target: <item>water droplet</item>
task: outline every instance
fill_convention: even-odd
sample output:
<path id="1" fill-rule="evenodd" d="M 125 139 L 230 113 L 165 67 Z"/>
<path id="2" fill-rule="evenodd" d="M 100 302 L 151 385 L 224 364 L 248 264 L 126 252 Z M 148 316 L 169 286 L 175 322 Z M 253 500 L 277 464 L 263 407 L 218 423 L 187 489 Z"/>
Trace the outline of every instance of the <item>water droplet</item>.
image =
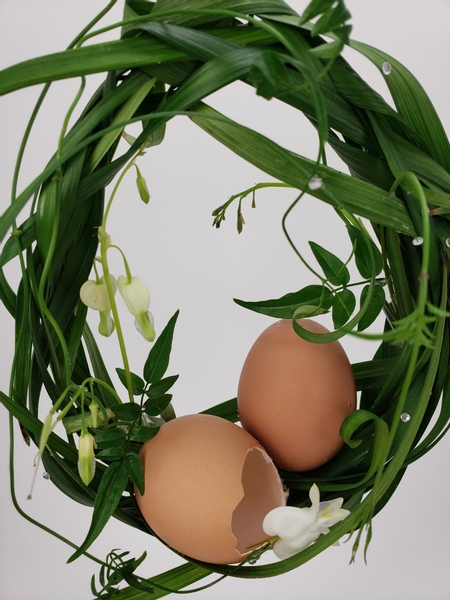
<path id="1" fill-rule="evenodd" d="M 313 176 L 310 180 L 308 184 L 308 186 L 311 190 L 315 190 L 319 189 L 322 185 L 322 183 L 323 183 L 321 178 L 317 176 Z"/>
<path id="2" fill-rule="evenodd" d="M 403 412 L 400 416 L 401 421 L 405 423 L 409 422 L 411 418 L 410 414 L 405 412 Z"/>
<path id="3" fill-rule="evenodd" d="M 256 564 L 258 559 L 256 558 L 250 560 L 249 559 L 248 564 L 252 565 Z"/>
<path id="4" fill-rule="evenodd" d="M 412 241 L 412 242 L 414 246 L 419 246 L 423 244 L 423 240 L 424 241 L 422 237 L 415 237 Z"/>
<path id="5" fill-rule="evenodd" d="M 446 238 L 445 241 L 445 245 L 450 248 L 450 238 Z"/>
<path id="6" fill-rule="evenodd" d="M 388 75 L 391 73 L 392 69 L 391 64 L 388 62 L 384 62 L 382 65 L 382 71 L 384 75 Z"/>
<path id="7" fill-rule="evenodd" d="M 51 478 L 50 474 L 46 472 L 43 473 L 43 478 L 46 480 L 50 480 Z"/>

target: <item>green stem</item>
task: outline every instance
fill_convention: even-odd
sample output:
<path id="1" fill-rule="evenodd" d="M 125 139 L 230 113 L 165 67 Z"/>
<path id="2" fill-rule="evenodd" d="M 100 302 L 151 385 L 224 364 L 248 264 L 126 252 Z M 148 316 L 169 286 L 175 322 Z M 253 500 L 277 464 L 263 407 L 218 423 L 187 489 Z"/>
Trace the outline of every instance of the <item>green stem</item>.
<path id="1" fill-rule="evenodd" d="M 111 282 L 107 256 L 107 252 L 110 247 L 109 237 L 106 231 L 106 225 L 110 210 L 118 189 L 123 179 L 127 173 L 132 167 L 138 155 L 137 153 L 123 170 L 118 179 L 114 187 L 107 205 L 102 222 L 101 231 L 99 231 L 100 241 L 101 262 L 103 267 L 104 279 L 115 323 L 116 329 L 125 375 L 129 400 L 130 402 L 134 402 L 131 374 L 127 352 L 122 328 L 119 313 L 117 307 Z"/>
<path id="2" fill-rule="evenodd" d="M 78 546 L 60 534 L 34 519 L 24 512 L 18 503 L 15 491 L 15 481 L 14 458 L 14 426 L 12 414 L 9 412 L 9 432 L 10 436 L 9 457 L 10 485 L 10 491 L 12 502 L 14 507 L 21 516 L 34 525 L 58 539 L 76 550 L 80 547 Z M 102 566 L 107 566 L 104 562 L 87 552 L 83 552 L 84 556 Z"/>

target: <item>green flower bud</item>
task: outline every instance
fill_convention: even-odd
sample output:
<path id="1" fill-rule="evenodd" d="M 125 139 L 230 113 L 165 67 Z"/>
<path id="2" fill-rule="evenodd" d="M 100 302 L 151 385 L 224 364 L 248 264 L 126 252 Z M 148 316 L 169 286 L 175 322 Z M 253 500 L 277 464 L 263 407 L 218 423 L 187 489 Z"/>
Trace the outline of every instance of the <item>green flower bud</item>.
<path id="1" fill-rule="evenodd" d="M 109 311 L 100 311 L 100 322 L 98 328 L 99 333 L 105 337 L 111 336 L 115 329 L 115 324 L 113 319 L 111 316 Z"/>
<path id="2" fill-rule="evenodd" d="M 89 409 L 91 413 L 91 415 L 88 421 L 89 425 L 95 428 L 99 427 L 102 421 L 98 414 L 99 408 L 98 404 L 94 402 L 91 402 L 90 406 L 89 404 Z"/>
<path id="3" fill-rule="evenodd" d="M 94 438 L 91 434 L 87 433 L 81 435 L 79 442 L 78 455 L 79 455 L 78 466 L 79 474 L 84 484 L 87 485 L 91 482 L 94 476 L 96 464 L 94 452 L 95 442 Z"/>
<path id="4" fill-rule="evenodd" d="M 142 201 L 146 204 L 148 204 L 150 200 L 150 195 L 145 178 L 142 175 L 137 165 L 134 165 L 136 169 L 137 175 L 136 182 L 139 194 Z"/>

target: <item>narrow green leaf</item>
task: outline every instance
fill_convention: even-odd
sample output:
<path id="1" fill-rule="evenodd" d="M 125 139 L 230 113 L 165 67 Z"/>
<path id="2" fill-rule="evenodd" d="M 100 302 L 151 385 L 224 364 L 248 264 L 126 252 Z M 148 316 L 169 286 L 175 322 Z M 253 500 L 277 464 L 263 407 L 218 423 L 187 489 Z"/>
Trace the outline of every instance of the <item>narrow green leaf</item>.
<path id="1" fill-rule="evenodd" d="M 315 22 L 311 31 L 311 35 L 315 36 L 332 32 L 342 29 L 345 25 L 345 23 L 351 16 L 349 12 L 342 1 L 340 1 L 324 12 L 320 18 Z M 346 39 L 342 40 L 348 44 L 348 35 L 349 31 L 347 27 L 345 30 L 347 32 Z"/>
<path id="2" fill-rule="evenodd" d="M 141 426 L 135 425 L 130 431 L 130 440 L 137 442 L 144 442 L 154 437 L 158 433 L 160 426 Z"/>
<path id="3" fill-rule="evenodd" d="M 339 56 L 345 44 L 340 40 L 335 40 L 335 41 L 327 43 L 322 44 L 311 49 L 310 53 L 320 58 L 325 59 L 332 59 Z"/>
<path id="4" fill-rule="evenodd" d="M 34 214 L 26 219 L 18 228 L 16 235 L 18 235 L 20 240 L 20 244 L 17 243 L 16 236 L 12 235 L 5 243 L 0 256 L 0 267 L 2 267 L 12 260 L 18 255 L 19 247 L 25 250 L 36 240 L 36 214 Z"/>
<path id="5" fill-rule="evenodd" d="M 110 407 L 110 409 L 114 414 L 116 418 L 122 421 L 134 421 L 138 419 L 141 414 L 141 410 L 140 406 L 136 403 L 127 402 L 129 403 L 118 404 Z"/>
<path id="6" fill-rule="evenodd" d="M 247 81 L 256 88 L 257 94 L 267 99 L 271 99 L 276 93 L 278 89 L 279 81 L 288 81 L 288 75 L 285 67 L 283 63 L 278 57 L 276 53 L 266 50 L 256 57 L 254 64 L 251 66 Z"/>
<path id="7" fill-rule="evenodd" d="M 142 378 L 137 375 L 138 374 L 131 373 L 132 391 L 135 396 L 142 394 L 145 386 L 145 383 Z M 116 368 L 117 374 L 122 384 L 127 388 L 126 371 L 122 368 Z"/>
<path id="8" fill-rule="evenodd" d="M 169 45 L 154 39 L 134 38 L 89 45 L 28 60 L 0 71 L 0 95 L 25 87 L 57 80 L 113 70 L 128 69 L 168 61 L 187 60 L 186 54 L 170 47 Z"/>
<path id="9" fill-rule="evenodd" d="M 348 270 L 344 263 L 340 259 L 330 252 L 316 243 L 314 242 L 308 242 L 314 255 L 329 282 L 334 285 L 347 285 L 350 279 L 350 275 Z"/>
<path id="10" fill-rule="evenodd" d="M 113 461 L 118 460 L 123 457 L 124 453 L 124 449 L 121 447 L 110 447 L 102 450 L 94 455 L 99 459 L 109 461 Z"/>
<path id="11" fill-rule="evenodd" d="M 369 59 L 383 72 L 383 64 L 389 63 L 390 67 L 389 74 L 383 76 L 389 88 L 400 116 L 415 131 L 422 141 L 425 150 L 448 171 L 450 170 L 450 145 L 444 128 L 434 107 L 424 89 L 411 72 L 395 59 L 382 51 L 360 42 L 352 41 L 350 45 Z"/>
<path id="12" fill-rule="evenodd" d="M 146 395 L 147 395 L 149 399 L 155 399 L 160 397 L 166 393 L 174 384 L 177 380 L 179 376 L 175 374 L 174 376 L 170 376 L 163 379 L 151 385 L 149 389 L 146 391 Z"/>
<path id="13" fill-rule="evenodd" d="M 371 465 L 363 481 L 367 481 L 382 466 L 382 462 L 386 446 L 389 442 L 389 429 L 387 424 L 380 418 L 367 410 L 358 409 L 349 415 L 344 421 L 340 429 L 340 434 L 346 444 L 353 448 L 357 447 L 361 444 L 362 440 L 352 438 L 353 434 L 363 425 L 369 422 L 373 421 L 375 428 L 375 435 L 373 445 L 373 451 Z"/>
<path id="14" fill-rule="evenodd" d="M 128 480 L 128 476 L 126 471 L 122 462 L 113 462 L 105 471 L 102 478 L 95 501 L 91 524 L 85 540 L 76 552 L 68 559 L 68 563 L 72 562 L 84 553 L 98 536 L 101 532 L 117 507 Z"/>
<path id="15" fill-rule="evenodd" d="M 97 447 L 101 449 L 120 446 L 124 442 L 126 438 L 126 433 L 123 429 L 119 428 L 111 428 L 100 432 L 95 435 L 95 440 Z"/>
<path id="16" fill-rule="evenodd" d="M 158 0 L 152 12 L 153 17 L 170 10 L 175 12 L 171 15 L 162 15 L 159 19 L 180 25 L 193 27 L 204 23 L 218 21 L 223 15 L 211 13 L 201 14 L 201 12 L 196 13 L 195 9 L 224 10 L 252 15 L 268 13 L 295 14 L 293 10 L 282 0 L 170 0 Z"/>
<path id="17" fill-rule="evenodd" d="M 384 290 L 381 286 L 375 285 L 373 291 L 372 299 L 368 309 L 361 319 L 358 325 L 358 331 L 362 331 L 368 328 L 372 324 L 382 311 L 385 303 L 385 295 Z M 360 304 L 363 305 L 369 290 L 369 284 L 363 288 L 361 293 Z"/>
<path id="18" fill-rule="evenodd" d="M 314 306 L 320 309 L 316 314 L 326 313 L 331 306 L 333 301 L 333 296 L 330 290 L 324 286 L 316 285 L 310 285 L 297 292 L 287 294 L 278 299 L 251 302 L 235 299 L 234 302 L 239 305 L 250 310 L 276 318 L 292 318 L 296 309 L 302 306 Z"/>
<path id="19" fill-rule="evenodd" d="M 357 269 L 363 278 L 368 279 L 373 275 L 376 276 L 382 271 L 383 263 L 381 253 L 373 241 L 363 234 L 361 230 L 347 223 L 347 229 L 351 240 L 355 248 L 355 261 Z M 372 260 L 370 258 L 370 253 L 368 250 L 368 245 L 370 245 Z"/>
<path id="20" fill-rule="evenodd" d="M 338 329 L 347 323 L 355 308 L 356 304 L 356 298 L 352 291 L 345 289 L 336 294 L 334 298 L 332 310 L 332 315 L 334 327 Z"/>
<path id="21" fill-rule="evenodd" d="M 124 466 L 127 473 L 130 478 L 133 482 L 138 488 L 141 495 L 144 494 L 145 489 L 144 472 L 142 462 L 136 453 L 127 452 L 124 458 Z"/>
<path id="22" fill-rule="evenodd" d="M 149 401 L 145 407 L 145 413 L 150 416 L 157 416 L 161 414 L 167 407 L 170 403 L 172 399 L 172 394 L 165 394 L 161 396 Z"/>
<path id="23" fill-rule="evenodd" d="M 146 382 L 151 383 L 156 383 L 162 378 L 168 367 L 173 338 L 174 330 L 179 313 L 179 310 L 177 310 L 157 339 L 150 351 L 144 366 L 143 374 Z"/>

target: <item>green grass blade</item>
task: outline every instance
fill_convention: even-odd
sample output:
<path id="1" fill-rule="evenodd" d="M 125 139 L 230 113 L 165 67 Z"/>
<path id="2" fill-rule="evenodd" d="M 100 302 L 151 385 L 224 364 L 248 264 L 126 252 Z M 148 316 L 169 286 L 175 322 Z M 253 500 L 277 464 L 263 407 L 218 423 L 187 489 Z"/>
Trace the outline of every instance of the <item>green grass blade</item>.
<path id="1" fill-rule="evenodd" d="M 382 71 L 384 63 L 389 63 L 391 69 L 389 74 L 383 75 L 391 93 L 399 114 L 403 119 L 419 137 L 423 145 L 423 149 L 448 171 L 450 171 L 450 146 L 446 133 L 434 107 L 424 89 L 408 69 L 392 57 L 381 51 L 361 42 L 352 41 L 350 45 L 369 59 Z"/>
<path id="2" fill-rule="evenodd" d="M 301 190 L 306 189 L 310 178 L 314 173 L 324 181 L 322 187 L 316 190 L 308 190 L 309 194 L 334 206 L 341 207 L 370 220 L 410 235 L 415 235 L 415 229 L 404 205 L 398 198 L 392 197 L 383 190 L 322 165 L 316 166 L 314 162 L 294 154 L 261 135 L 224 117 L 205 104 L 199 104 L 192 108 L 196 113 L 190 118 L 211 135 L 240 156 L 275 178 Z"/>

